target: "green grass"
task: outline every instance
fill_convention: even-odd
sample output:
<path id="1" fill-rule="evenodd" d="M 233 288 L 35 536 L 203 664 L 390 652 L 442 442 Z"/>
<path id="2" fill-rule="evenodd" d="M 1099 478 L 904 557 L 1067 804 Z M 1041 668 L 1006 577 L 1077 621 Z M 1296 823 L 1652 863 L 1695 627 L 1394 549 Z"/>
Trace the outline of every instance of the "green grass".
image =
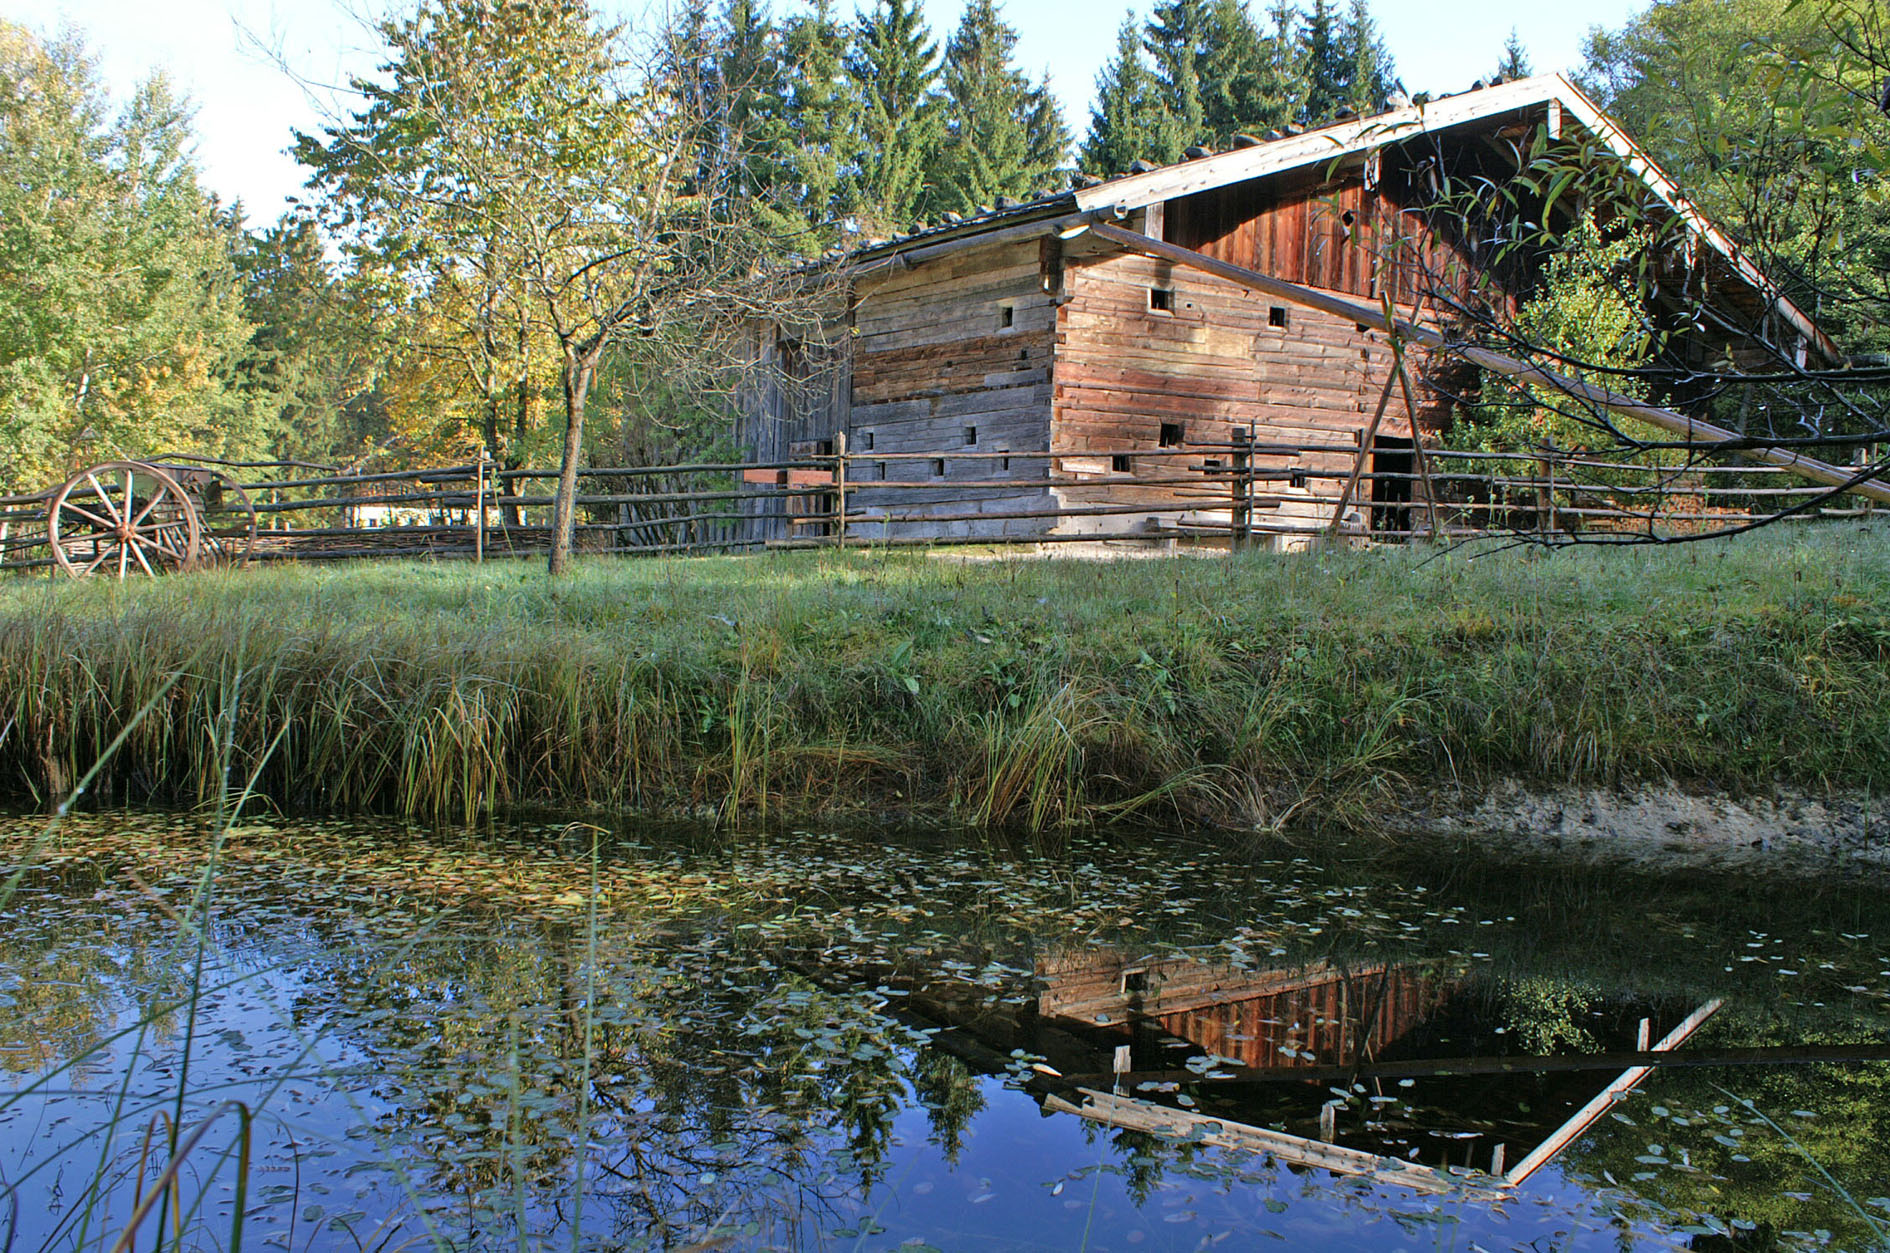
<path id="1" fill-rule="evenodd" d="M 61 802 L 85 769 L 105 759 L 91 790 L 105 799 L 213 803 L 235 774 L 281 805 L 460 820 L 531 803 L 794 818 L 860 812 L 1032 826 L 1134 816 L 1255 826 L 1299 820 L 1386 822 L 1412 790 L 1436 784 L 1673 782 L 1747 795 L 1780 786 L 1882 790 L 1890 777 L 1890 528 L 1832 524 L 1711 544 L 1557 553 L 1332 552 L 1203 560 L 967 562 L 915 554 L 795 553 L 731 559 L 594 560 L 555 584 L 533 564 L 390 564 L 214 572 L 123 584 L 0 583 L 0 774 L 40 804 Z M 148 705 L 115 754 L 106 747 Z"/>

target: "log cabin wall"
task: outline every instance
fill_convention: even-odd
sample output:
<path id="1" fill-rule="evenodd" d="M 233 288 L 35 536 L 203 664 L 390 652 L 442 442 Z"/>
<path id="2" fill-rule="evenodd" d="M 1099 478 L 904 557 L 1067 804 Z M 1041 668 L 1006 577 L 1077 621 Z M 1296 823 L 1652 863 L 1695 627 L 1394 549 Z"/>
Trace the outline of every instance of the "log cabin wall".
<path id="1" fill-rule="evenodd" d="M 854 500 L 860 508 L 948 516 L 951 520 L 905 525 L 855 524 L 848 532 L 865 538 L 908 535 L 959 537 L 1031 535 L 1049 530 L 1053 520 L 1010 517 L 1049 505 L 1044 457 L 1004 457 L 1011 452 L 1041 452 L 1049 446 L 1056 309 L 1052 292 L 1060 272 L 1046 270 L 1043 246 L 1031 240 L 972 248 L 908 271 L 892 269 L 861 280 L 855 304 L 848 445 L 853 461 Z M 937 489 L 873 490 L 875 481 L 938 483 Z M 924 453 L 922 460 L 873 460 L 873 453 Z M 971 487 L 976 480 L 1004 480 L 1005 489 Z"/>
<path id="2" fill-rule="evenodd" d="M 750 449 L 750 460 L 766 464 L 796 459 L 824 449 L 831 452 L 834 433 L 845 428 L 848 397 L 849 328 L 846 320 L 837 316 L 807 340 L 788 335 L 772 325 L 756 324 L 748 357 L 755 364 L 736 392 L 735 405 L 740 416 L 737 438 Z M 817 507 L 817 501 L 764 491 L 741 500 L 747 539 L 770 540 L 799 537 L 792 518 Z"/>
<path id="3" fill-rule="evenodd" d="M 1068 506 L 1108 503 L 1173 504 L 1179 521 L 1192 513 L 1225 519 L 1227 486 L 1180 487 L 1139 481 L 1179 479 L 1227 454 L 1186 451 L 1187 444 L 1227 444 L 1236 430 L 1252 430 L 1257 443 L 1329 446 L 1333 451 L 1254 458 L 1259 472 L 1345 473 L 1351 468 L 1357 443 L 1392 373 L 1393 354 L 1385 336 L 1327 314 L 1271 301 L 1215 276 L 1142 256 L 1108 253 L 1072 260 L 1064 278 L 1069 300 L 1058 311 L 1055 404 L 1051 444 L 1062 475 L 1090 481 L 1057 491 Z M 1331 510 L 1312 499 L 1337 493 L 1331 480 L 1288 478 L 1256 485 L 1256 495 L 1282 497 L 1280 506 L 1256 514 L 1255 523 L 1312 530 L 1328 521 Z M 1379 434 L 1409 438 L 1411 424 L 1401 395 L 1395 388 Z M 1434 427 L 1448 407 L 1424 388 L 1413 373 L 1422 426 Z M 1063 529 L 1141 530 L 1141 518 L 1068 521 Z M 1369 273 L 1365 259 L 1334 257 L 1326 274 L 1344 279 Z M 1176 446 L 1176 455 L 1113 460 L 1109 453 Z"/>

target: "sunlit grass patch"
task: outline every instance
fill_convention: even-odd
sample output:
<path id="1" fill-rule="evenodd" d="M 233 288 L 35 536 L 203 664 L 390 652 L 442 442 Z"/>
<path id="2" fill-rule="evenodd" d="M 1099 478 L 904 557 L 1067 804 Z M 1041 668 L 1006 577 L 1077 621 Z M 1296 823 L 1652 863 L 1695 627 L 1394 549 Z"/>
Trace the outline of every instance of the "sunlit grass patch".
<path id="1" fill-rule="evenodd" d="M 275 567 L 116 585 L 17 580 L 0 587 L 0 765 L 33 800 L 56 802 L 141 706 L 153 705 L 96 782 L 105 797 L 205 803 L 223 783 L 209 728 L 228 721 L 239 767 L 277 745 L 257 776 L 260 794 L 286 805 L 457 819 L 536 802 L 719 814 L 895 809 L 990 823 L 1054 824 L 1143 810 L 1150 796 L 1175 818 L 1248 826 L 1293 820 L 1369 821 L 1415 787 L 1506 779 L 1604 785 L 1649 780 L 1751 793 L 1781 785 L 1878 789 L 1890 782 L 1890 707 L 1876 697 L 1890 671 L 1890 559 L 1882 526 L 1830 525 L 1709 544 L 1562 553 L 1386 550 L 1206 560 L 962 562 L 912 553 L 802 553 L 707 559 L 593 560 L 559 583 L 526 562 Z"/>

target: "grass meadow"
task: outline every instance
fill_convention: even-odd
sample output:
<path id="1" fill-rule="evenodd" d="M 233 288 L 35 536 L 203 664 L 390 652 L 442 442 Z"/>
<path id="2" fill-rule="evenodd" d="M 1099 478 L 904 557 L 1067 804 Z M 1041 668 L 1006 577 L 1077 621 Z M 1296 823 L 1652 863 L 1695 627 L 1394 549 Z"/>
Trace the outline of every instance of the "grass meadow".
<path id="1" fill-rule="evenodd" d="M 1404 550 L 1141 560 L 1007 559 L 849 551 L 641 560 L 595 558 L 556 583 L 535 563 L 390 563 L 216 571 L 130 582 L 0 581 L 0 771 L 21 803 L 56 806 L 81 783 L 102 803 L 213 804 L 237 779 L 282 808 L 460 821 L 536 805 L 759 819 L 879 815 L 1028 828 L 1128 819 L 1272 828 L 1295 823 L 1388 824 L 1413 792 L 1494 782 L 1615 785 L 1651 780 L 1748 796 L 1788 787 L 1874 792 L 1890 781 L 1890 526 L 1828 523 L 1707 543 L 1623 548 Z"/>

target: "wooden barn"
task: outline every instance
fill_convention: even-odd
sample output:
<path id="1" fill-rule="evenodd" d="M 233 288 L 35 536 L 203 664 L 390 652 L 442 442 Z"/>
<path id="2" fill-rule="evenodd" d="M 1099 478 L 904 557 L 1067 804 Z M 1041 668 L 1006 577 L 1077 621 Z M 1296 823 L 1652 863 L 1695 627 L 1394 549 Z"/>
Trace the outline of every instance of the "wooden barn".
<path id="1" fill-rule="evenodd" d="M 1491 264 L 1492 246 L 1446 198 L 1448 190 L 1513 181 L 1531 141 L 1544 134 L 1617 169 L 1626 192 L 1685 241 L 1660 259 L 1674 306 L 1652 312 L 1686 328 L 1675 342 L 1685 363 L 1708 369 L 1775 351 L 1814 365 L 1837 359 L 1834 347 L 1591 101 L 1560 75 L 1492 85 L 1418 106 L 1257 140 L 1017 203 L 863 248 L 845 260 L 846 317 L 820 345 L 763 332 L 757 349 L 772 382 L 751 394 L 743 419 L 756 462 L 847 450 L 851 536 L 1007 537 L 1146 534 L 1230 524 L 1227 489 L 1208 480 L 1237 460 L 1266 479 L 1266 529 L 1284 546 L 1327 525 L 1335 474 L 1410 472 L 1419 441 L 1449 421 L 1454 395 L 1476 387 L 1475 366 L 1412 348 L 1406 386 L 1393 386 L 1394 351 L 1380 312 L 1446 337 L 1473 274 L 1487 277 L 1474 299 L 1511 308 L 1529 289 L 1541 256 Z M 1421 483 L 1366 477 L 1360 492 L 1409 496 Z M 776 535 L 794 534 L 792 497 L 768 502 Z M 1716 315 L 1697 327 L 1681 303 L 1704 292 Z M 1659 402 L 1684 414 L 1696 398 L 1669 394 Z"/>

